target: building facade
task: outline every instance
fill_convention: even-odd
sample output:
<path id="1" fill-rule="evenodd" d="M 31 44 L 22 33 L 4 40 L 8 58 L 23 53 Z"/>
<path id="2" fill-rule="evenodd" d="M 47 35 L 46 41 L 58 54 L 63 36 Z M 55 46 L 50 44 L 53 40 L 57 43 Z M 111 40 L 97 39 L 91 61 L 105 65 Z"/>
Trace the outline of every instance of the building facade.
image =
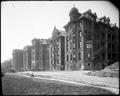
<path id="1" fill-rule="evenodd" d="M 58 30 L 55 26 L 52 35 L 52 37 L 48 39 L 38 39 L 34 38 L 32 41 L 32 46 L 25 46 L 23 50 L 16 50 L 18 49 L 13 50 L 13 62 L 14 66 L 17 71 L 20 71 L 23 66 L 26 70 L 44 71 L 51 70 L 79 70 L 81 69 L 86 70 L 93 70 L 102 69 L 111 64 L 115 62 L 119 61 L 119 28 L 115 25 L 117 24 L 111 24 L 110 22 L 110 18 L 105 16 L 100 18 L 98 18 L 96 13 L 92 13 L 90 9 L 83 13 L 80 13 L 76 7 L 74 7 L 70 10 L 69 15 L 70 19 L 68 23 L 64 26 L 65 31 Z"/>
<path id="2" fill-rule="evenodd" d="M 17 71 L 22 71 L 23 65 L 23 50 L 18 49 L 14 49 L 12 54 L 13 66 L 16 72 Z"/>
<path id="3" fill-rule="evenodd" d="M 45 71 L 49 70 L 49 45 L 47 39 L 33 39 L 32 42 L 32 48 L 31 52 L 32 60 L 32 70 L 43 71 L 47 70 Z"/>
<path id="4" fill-rule="evenodd" d="M 70 21 L 64 27 L 67 33 L 67 35 L 65 39 L 65 61 L 66 63 L 65 70 L 76 70 L 83 69 L 88 70 L 101 69 L 108 65 L 109 63 L 110 65 L 113 61 L 112 59 L 114 58 L 113 54 L 114 54 L 113 50 L 112 45 L 112 43 L 114 47 L 119 45 L 114 44 L 113 41 L 115 42 L 119 42 L 115 36 L 117 36 L 114 34 L 118 34 L 117 30 L 119 29 L 115 26 L 113 27 L 111 26 L 109 16 L 107 19 L 105 16 L 101 18 L 97 18 L 97 17 L 96 13 L 92 13 L 90 9 L 87 11 L 83 13 L 79 13 L 77 8 L 73 7 L 70 11 L 69 15 L 70 17 Z M 114 38 L 115 40 L 112 39 L 112 35 Z M 118 54 L 116 54 L 114 55 L 118 56 Z M 117 49 L 113 49 L 116 50 L 118 53 Z M 113 34 L 115 35 L 113 36 L 112 34 Z M 116 28 L 116 32 L 115 30 Z M 116 40 L 118 41 L 115 41 Z"/>
<path id="5" fill-rule="evenodd" d="M 40 40 L 41 44 L 40 42 L 41 50 L 40 48 L 41 54 L 41 56 L 40 61 L 42 65 L 42 69 L 40 70 L 44 71 L 48 71 L 49 69 L 49 43 L 47 39 L 42 39 Z"/>
<path id="6" fill-rule="evenodd" d="M 62 70 L 65 70 L 65 34 L 67 34 L 63 31 L 56 29 L 56 27 L 54 27 L 54 28 L 51 39 L 50 38 L 49 45 L 49 60 L 50 70 L 60 70 L 58 71 Z"/>
<path id="7" fill-rule="evenodd" d="M 25 46 L 23 50 L 23 62 L 24 70 L 31 70 L 31 60 L 32 62 L 31 57 L 31 46 Z"/>

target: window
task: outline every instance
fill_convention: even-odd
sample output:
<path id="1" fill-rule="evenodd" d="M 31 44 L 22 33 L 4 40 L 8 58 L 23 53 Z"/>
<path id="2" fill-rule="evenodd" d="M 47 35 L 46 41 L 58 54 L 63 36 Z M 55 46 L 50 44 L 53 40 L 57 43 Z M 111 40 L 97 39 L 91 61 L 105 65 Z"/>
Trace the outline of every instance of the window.
<path id="1" fill-rule="evenodd" d="M 86 44 L 87 49 L 88 48 L 92 48 L 92 44 Z"/>
<path id="2" fill-rule="evenodd" d="M 72 53 L 70 56 L 70 60 L 72 61 Z"/>
<path id="3" fill-rule="evenodd" d="M 70 50 L 72 50 L 72 42 L 70 42 Z"/>
<path id="4" fill-rule="evenodd" d="M 111 54 L 109 52 L 108 54 L 108 60 L 112 59 L 111 58 Z"/>
<path id="5" fill-rule="evenodd" d="M 75 28 L 75 24 L 74 23 L 73 28 Z"/>
<path id="6" fill-rule="evenodd" d="M 113 36 L 112 34 L 112 40 L 116 39 L 115 38 L 114 34 Z"/>
<path id="7" fill-rule="evenodd" d="M 82 27 L 81 21 L 80 23 L 80 27 Z"/>
<path id="8" fill-rule="evenodd" d="M 68 35 L 66 38 L 66 41 L 68 41 Z"/>
<path id="9" fill-rule="evenodd" d="M 73 56 L 73 60 L 75 60 L 75 53 Z"/>
<path id="10" fill-rule="evenodd" d="M 67 63 L 67 69 L 69 69 L 69 65 Z"/>
<path id="11" fill-rule="evenodd" d="M 82 46 L 82 42 L 80 42 L 80 46 Z"/>
<path id="12" fill-rule="evenodd" d="M 102 69 L 106 67 L 104 66 L 106 65 L 102 64 Z"/>
<path id="13" fill-rule="evenodd" d="M 88 54 L 88 58 L 90 58 L 90 54 Z"/>
<path id="14" fill-rule="evenodd" d="M 88 36 L 89 40 L 93 39 L 91 37 L 91 32 L 89 30 Z"/>
<path id="15" fill-rule="evenodd" d="M 90 66 L 90 63 L 88 63 L 88 66 Z"/>
<path id="16" fill-rule="evenodd" d="M 73 48 L 75 48 L 75 43 L 73 43 Z"/>
<path id="17" fill-rule="evenodd" d="M 103 46 L 106 44 L 103 42 L 100 44 Z"/>
<path id="18" fill-rule="evenodd" d="M 75 37 L 75 33 L 73 33 L 73 37 Z"/>
<path id="19" fill-rule="evenodd" d="M 68 53 L 68 42 L 66 45 L 66 50 Z"/>
<path id="20" fill-rule="evenodd" d="M 102 59 L 105 60 L 105 53 L 102 53 Z"/>
<path id="21" fill-rule="evenodd" d="M 69 35 L 68 37 L 68 42 L 69 40 Z"/>
<path id="22" fill-rule="evenodd" d="M 111 34 L 108 34 L 108 39 L 111 39 Z"/>
<path id="23" fill-rule="evenodd" d="M 88 54 L 88 59 L 90 59 L 90 54 Z"/>
<path id="24" fill-rule="evenodd" d="M 57 43 L 56 47 L 59 51 L 59 45 Z"/>
<path id="25" fill-rule="evenodd" d="M 101 34 L 103 39 L 105 39 L 105 33 L 103 33 Z"/>
<path id="26" fill-rule="evenodd" d="M 79 60 L 81 60 L 81 53 L 79 51 Z"/>
<path id="27" fill-rule="evenodd" d="M 57 64 L 59 64 L 59 59 L 57 59 Z"/>
<path id="28" fill-rule="evenodd" d="M 79 34 L 81 38 L 81 31 L 79 31 Z"/>
<path id="29" fill-rule="evenodd" d="M 108 43 L 108 49 L 111 49 L 111 45 L 112 44 Z"/>
<path id="30" fill-rule="evenodd" d="M 115 45 L 112 44 L 112 50 L 115 50 Z"/>
<path id="31" fill-rule="evenodd" d="M 82 47 L 81 43 L 82 43 L 80 40 L 79 47 L 77 47 L 81 49 Z"/>
<path id="32" fill-rule="evenodd" d="M 85 31 L 84 34 L 87 38 L 87 31 Z"/>
<path id="33" fill-rule="evenodd" d="M 69 60 L 69 55 L 67 55 L 67 63 Z"/>

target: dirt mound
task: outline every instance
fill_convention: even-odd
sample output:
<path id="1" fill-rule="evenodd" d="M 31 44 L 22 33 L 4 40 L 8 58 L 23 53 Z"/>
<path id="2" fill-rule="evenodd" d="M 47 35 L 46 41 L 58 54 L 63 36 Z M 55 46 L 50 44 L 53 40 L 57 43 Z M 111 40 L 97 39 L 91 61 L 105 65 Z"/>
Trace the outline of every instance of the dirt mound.
<path id="1" fill-rule="evenodd" d="M 102 70 L 98 71 L 96 71 L 88 72 L 87 75 L 95 76 L 106 77 L 114 77 L 119 78 L 119 62 L 117 62 L 113 64 L 109 66 L 108 66 Z"/>
<path id="2" fill-rule="evenodd" d="M 106 67 L 104 70 L 119 70 L 119 62 L 117 62 L 113 64 Z"/>

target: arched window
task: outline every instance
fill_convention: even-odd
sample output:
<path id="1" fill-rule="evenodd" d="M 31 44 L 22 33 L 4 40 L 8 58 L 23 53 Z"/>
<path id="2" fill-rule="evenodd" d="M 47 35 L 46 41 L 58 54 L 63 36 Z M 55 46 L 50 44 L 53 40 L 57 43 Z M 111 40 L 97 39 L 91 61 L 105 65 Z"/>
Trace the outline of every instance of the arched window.
<path id="1" fill-rule="evenodd" d="M 82 27 L 82 23 L 80 21 L 80 27 Z"/>
<path id="2" fill-rule="evenodd" d="M 73 59 L 74 61 L 76 57 L 74 53 L 73 55 Z"/>
<path id="3" fill-rule="evenodd" d="M 81 60 L 81 53 L 79 51 L 79 60 Z"/>
<path id="4" fill-rule="evenodd" d="M 70 60 L 72 60 L 72 53 L 70 56 Z"/>
<path id="5" fill-rule="evenodd" d="M 69 55 L 67 55 L 67 63 L 69 60 Z"/>

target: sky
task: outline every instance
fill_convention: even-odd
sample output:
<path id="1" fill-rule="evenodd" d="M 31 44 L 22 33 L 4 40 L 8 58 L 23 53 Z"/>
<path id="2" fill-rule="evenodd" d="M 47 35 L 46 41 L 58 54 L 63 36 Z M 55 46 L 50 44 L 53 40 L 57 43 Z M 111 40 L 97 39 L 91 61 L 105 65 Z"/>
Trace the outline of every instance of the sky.
<path id="1" fill-rule="evenodd" d="M 69 19 L 70 21 L 69 15 L 70 9 L 74 6 L 78 9 L 80 13 L 83 13 L 89 9 L 94 13 L 95 11 L 99 19 L 102 16 L 110 17 L 111 23 L 115 24 L 116 23 L 118 27 L 119 25 L 119 12 L 118 8 L 114 6 L 111 2 L 107 1 L 2 1 L 1 4 L 1 62 L 2 62 L 11 58 L 12 58 L 12 51 L 15 49 L 22 49 L 27 45 L 31 45 L 31 41 L 33 38 L 46 39 L 51 37 L 55 25 L 57 29 L 61 30 L 65 31 L 64 30 L 63 26 L 68 23 Z"/>

